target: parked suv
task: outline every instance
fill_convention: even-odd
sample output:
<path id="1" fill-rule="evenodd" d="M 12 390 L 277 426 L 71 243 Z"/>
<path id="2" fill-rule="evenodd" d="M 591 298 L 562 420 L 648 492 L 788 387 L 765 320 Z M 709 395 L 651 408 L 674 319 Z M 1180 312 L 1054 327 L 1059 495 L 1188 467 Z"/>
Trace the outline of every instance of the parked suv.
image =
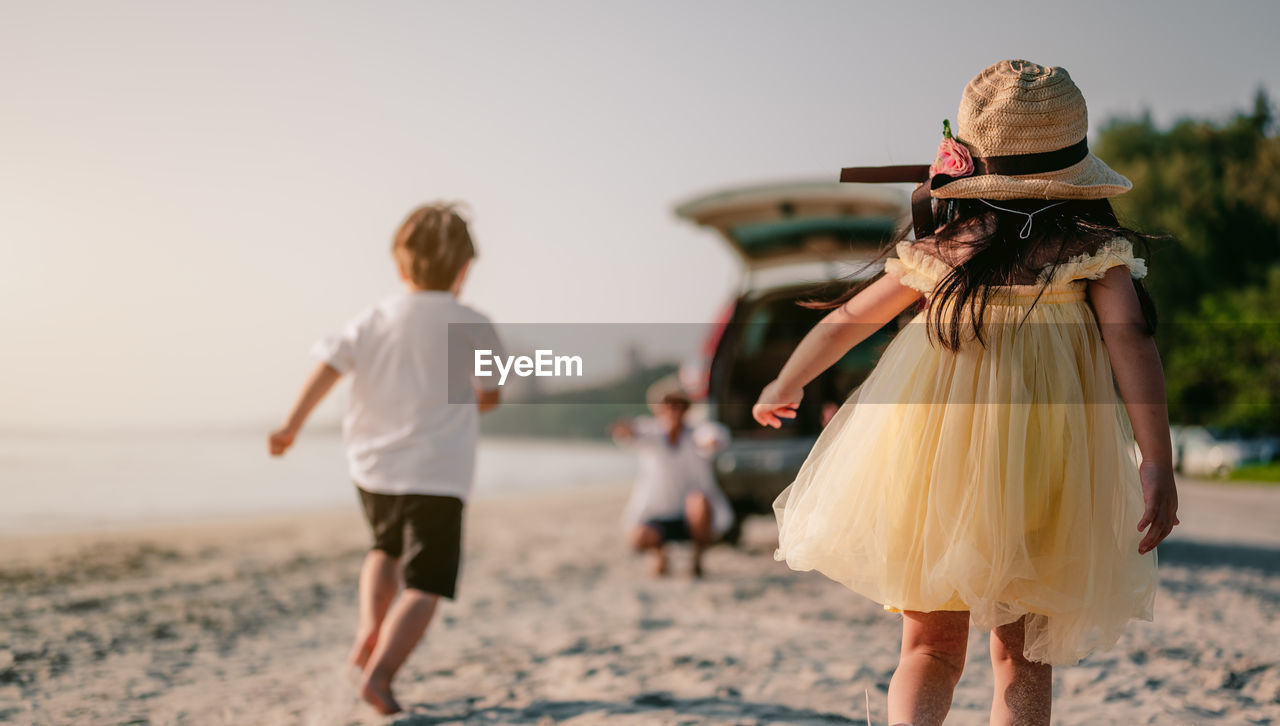
<path id="1" fill-rule="evenodd" d="M 854 280 L 878 275 L 883 265 L 860 271 L 903 222 L 907 213 L 906 195 L 896 189 L 870 185 L 806 182 L 731 189 L 689 200 L 675 208 L 679 217 L 715 229 L 743 261 L 743 286 L 713 328 L 700 355 L 682 366 L 681 377 L 686 386 L 705 397 L 710 417 L 728 427 L 734 438 L 715 462 L 717 478 L 741 520 L 748 514 L 770 512 L 773 500 L 792 481 L 829 417 L 873 368 L 885 346 L 901 326 L 916 313 L 913 307 L 852 350 L 839 362 L 807 386 L 796 418 L 779 429 L 759 427 L 749 412 L 761 389 L 773 378 L 804 335 L 827 313 L 798 305 L 803 300 L 835 297 Z M 727 538 L 734 542 L 739 531 L 736 526 Z"/>

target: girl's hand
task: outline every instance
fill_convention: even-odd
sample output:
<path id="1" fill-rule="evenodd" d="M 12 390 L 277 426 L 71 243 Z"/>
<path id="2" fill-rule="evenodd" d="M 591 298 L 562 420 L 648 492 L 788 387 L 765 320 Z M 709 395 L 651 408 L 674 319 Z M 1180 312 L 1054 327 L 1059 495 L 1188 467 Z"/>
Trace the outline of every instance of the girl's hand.
<path id="1" fill-rule="evenodd" d="M 270 454 L 273 456 L 281 456 L 292 446 L 297 435 L 297 431 L 289 426 L 286 426 L 271 433 L 268 440 Z"/>
<path id="2" fill-rule="evenodd" d="M 1145 554 L 1153 549 L 1169 535 L 1174 526 L 1181 523 L 1176 514 L 1178 506 L 1177 492 L 1172 470 L 1153 460 L 1143 462 L 1138 466 L 1145 504 L 1145 512 L 1137 527 L 1139 531 L 1146 530 L 1146 534 L 1140 542 L 1138 550 L 1140 554 Z"/>
<path id="3" fill-rule="evenodd" d="M 797 416 L 796 411 L 803 395 L 803 389 L 798 387 L 785 388 L 776 380 L 767 385 L 762 391 L 757 403 L 753 406 L 752 413 L 753 417 L 760 425 L 775 428 L 781 428 L 782 419 L 793 419 Z"/>

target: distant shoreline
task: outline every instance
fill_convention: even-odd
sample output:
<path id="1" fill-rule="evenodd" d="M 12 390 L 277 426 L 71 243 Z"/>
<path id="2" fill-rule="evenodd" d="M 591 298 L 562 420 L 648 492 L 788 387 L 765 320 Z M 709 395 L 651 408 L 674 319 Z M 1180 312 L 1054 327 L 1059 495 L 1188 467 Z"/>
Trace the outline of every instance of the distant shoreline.
<path id="1" fill-rule="evenodd" d="M 298 515 L 356 507 L 355 486 L 348 477 L 341 441 L 336 435 L 306 435 L 286 458 L 271 458 L 256 434 L 177 434 L 156 437 L 121 434 L 19 438 L 0 441 L 0 465 L 17 487 L 5 490 L 6 507 L 0 513 L 0 538 L 38 534 L 121 531 L 158 524 L 234 521 L 244 518 Z M 545 493 L 594 482 L 623 485 L 634 477 L 634 458 L 626 451 L 600 440 L 515 437 L 481 437 L 472 500 L 494 500 L 525 492 Z"/>

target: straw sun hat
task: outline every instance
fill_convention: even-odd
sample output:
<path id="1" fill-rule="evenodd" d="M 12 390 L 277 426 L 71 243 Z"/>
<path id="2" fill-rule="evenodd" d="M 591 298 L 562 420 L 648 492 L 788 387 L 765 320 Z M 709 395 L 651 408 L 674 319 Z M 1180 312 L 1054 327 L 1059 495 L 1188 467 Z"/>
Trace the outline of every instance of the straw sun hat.
<path id="1" fill-rule="evenodd" d="M 912 221 L 917 240 L 936 233 L 933 199 L 986 199 L 1104 200 L 1130 190 L 1133 184 L 1087 150 L 1088 119 L 1084 98 L 1064 68 L 1041 66 L 1024 60 L 1004 60 L 986 68 L 965 86 L 957 118 L 959 131 L 953 136 L 948 121 L 944 121 L 944 136 L 933 164 L 843 168 L 839 179 L 843 182 L 872 183 L 917 183 L 911 198 Z"/>
<path id="2" fill-rule="evenodd" d="M 1086 139 L 1088 128 L 1087 108 L 1082 94 L 1064 68 L 1038 65 L 1024 60 L 1003 60 L 988 67 L 969 82 L 962 95 L 953 145 L 945 138 L 931 172 L 930 192 L 933 198 L 1039 199 L 1104 199 L 1129 191 L 1132 183 L 1089 152 Z M 947 154 L 967 155 L 972 163 L 966 167 L 963 158 L 951 158 Z M 966 171 L 970 173 L 948 174 L 947 170 Z"/>

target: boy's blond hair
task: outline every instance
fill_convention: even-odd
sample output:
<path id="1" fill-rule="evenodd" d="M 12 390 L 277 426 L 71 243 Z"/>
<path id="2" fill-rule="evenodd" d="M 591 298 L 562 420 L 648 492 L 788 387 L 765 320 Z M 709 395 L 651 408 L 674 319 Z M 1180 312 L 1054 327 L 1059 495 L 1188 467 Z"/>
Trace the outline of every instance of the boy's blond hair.
<path id="1" fill-rule="evenodd" d="M 394 237 L 393 251 L 406 274 L 416 287 L 429 290 L 449 290 L 465 264 L 477 255 L 465 220 L 458 212 L 456 204 L 444 202 L 433 202 L 421 206 L 412 211 L 400 226 Z"/>

